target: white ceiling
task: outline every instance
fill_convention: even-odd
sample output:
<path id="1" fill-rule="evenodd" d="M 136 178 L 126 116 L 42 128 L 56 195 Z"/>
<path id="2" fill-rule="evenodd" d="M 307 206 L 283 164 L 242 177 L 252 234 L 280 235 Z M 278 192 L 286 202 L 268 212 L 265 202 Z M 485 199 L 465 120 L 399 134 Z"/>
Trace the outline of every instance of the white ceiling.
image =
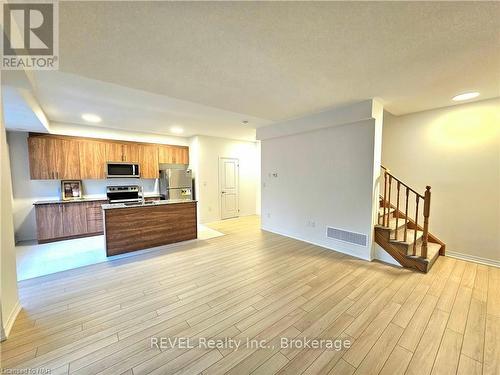
<path id="1" fill-rule="evenodd" d="M 202 134 L 254 140 L 254 127 L 377 96 L 392 114 L 403 114 L 452 105 L 451 96 L 473 89 L 482 93 L 478 100 L 500 96 L 500 2 L 157 2 L 60 2 L 60 72 L 37 73 L 37 97 L 51 121 L 81 123 L 81 112 L 98 113 L 103 119 L 102 126 L 165 133 L 172 124 L 185 127 L 185 135 Z M 240 123 L 244 118 L 251 121 L 246 127 Z"/>
<path id="2" fill-rule="evenodd" d="M 198 134 L 241 139 L 255 139 L 255 126 L 267 125 L 269 121 L 249 116 L 172 98 L 165 96 L 72 75 L 59 72 L 36 72 L 37 90 L 37 96 L 48 117 L 54 122 L 88 125 L 80 116 L 84 113 L 98 114 L 102 119 L 101 123 L 91 125 L 133 131 L 142 131 L 160 134 L 173 134 L 170 129 L 175 126 L 184 129 L 182 136 L 190 136 Z M 243 124 L 241 120 L 247 120 L 252 126 Z"/>
<path id="3" fill-rule="evenodd" d="M 36 110 L 33 106 L 33 99 L 30 92 L 24 89 L 7 86 L 2 86 L 2 99 L 4 103 L 8 103 L 4 112 L 4 118 L 7 129 L 17 131 L 48 132 L 43 120 L 37 116 Z"/>

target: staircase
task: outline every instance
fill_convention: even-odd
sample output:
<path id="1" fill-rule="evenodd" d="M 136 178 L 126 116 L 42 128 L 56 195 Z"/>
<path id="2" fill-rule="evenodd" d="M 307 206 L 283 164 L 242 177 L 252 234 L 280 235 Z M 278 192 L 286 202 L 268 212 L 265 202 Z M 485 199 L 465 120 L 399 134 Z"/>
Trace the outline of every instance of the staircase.
<path id="1" fill-rule="evenodd" d="M 386 168 L 382 166 L 381 177 L 381 190 L 378 223 L 375 227 L 375 241 L 380 246 L 398 262 L 404 267 L 418 270 L 427 273 L 439 255 L 445 255 L 445 244 L 429 232 L 429 223 L 431 196 L 431 187 L 427 186 L 424 195 L 417 192 L 395 176 Z"/>

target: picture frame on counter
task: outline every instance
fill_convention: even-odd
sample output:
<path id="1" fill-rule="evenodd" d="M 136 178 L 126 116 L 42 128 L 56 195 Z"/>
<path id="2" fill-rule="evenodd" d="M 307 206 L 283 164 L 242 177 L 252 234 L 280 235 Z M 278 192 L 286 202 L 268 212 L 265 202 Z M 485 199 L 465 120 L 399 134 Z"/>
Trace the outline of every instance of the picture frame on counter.
<path id="1" fill-rule="evenodd" d="M 82 190 L 82 181 L 80 180 L 62 180 L 61 183 L 61 191 L 62 199 L 63 201 L 72 200 L 82 199 L 83 195 Z"/>

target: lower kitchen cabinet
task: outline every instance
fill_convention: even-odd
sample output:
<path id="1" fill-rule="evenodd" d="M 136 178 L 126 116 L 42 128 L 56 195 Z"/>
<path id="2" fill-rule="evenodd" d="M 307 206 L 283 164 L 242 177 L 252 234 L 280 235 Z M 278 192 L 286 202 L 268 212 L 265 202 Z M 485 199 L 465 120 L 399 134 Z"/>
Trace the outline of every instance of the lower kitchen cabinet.
<path id="1" fill-rule="evenodd" d="M 102 201 L 93 201 L 89 202 L 75 202 L 43 204 L 35 205 L 37 232 L 37 238 L 39 243 L 51 242 L 65 239 L 96 235 L 103 233 L 103 217 L 101 207 Z"/>
<path id="2" fill-rule="evenodd" d="M 101 206 L 102 202 L 90 202 L 86 204 L 87 229 L 87 233 L 94 233 L 99 234 L 103 233 L 103 216 Z"/>
<path id="3" fill-rule="evenodd" d="M 37 235 L 38 242 L 42 242 L 56 238 L 64 237 L 63 231 L 62 220 L 62 209 L 61 204 L 46 204 L 42 205 L 37 205 L 35 209 L 36 211 Z"/>
<path id="4" fill-rule="evenodd" d="M 61 204 L 62 208 L 62 217 L 63 233 L 65 237 L 76 236 L 83 234 L 88 233 L 87 226 L 86 207 L 86 203 L 64 203 L 66 204 Z"/>

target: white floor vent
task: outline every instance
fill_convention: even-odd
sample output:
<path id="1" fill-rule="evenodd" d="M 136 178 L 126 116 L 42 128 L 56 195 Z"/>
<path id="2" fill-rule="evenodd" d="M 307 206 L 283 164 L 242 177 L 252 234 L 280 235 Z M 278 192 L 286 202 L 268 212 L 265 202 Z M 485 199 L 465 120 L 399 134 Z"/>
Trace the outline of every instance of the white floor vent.
<path id="1" fill-rule="evenodd" d="M 331 227 L 327 227 L 327 237 L 332 239 L 339 240 L 345 242 L 363 246 L 367 246 L 367 235 L 335 228 Z"/>

